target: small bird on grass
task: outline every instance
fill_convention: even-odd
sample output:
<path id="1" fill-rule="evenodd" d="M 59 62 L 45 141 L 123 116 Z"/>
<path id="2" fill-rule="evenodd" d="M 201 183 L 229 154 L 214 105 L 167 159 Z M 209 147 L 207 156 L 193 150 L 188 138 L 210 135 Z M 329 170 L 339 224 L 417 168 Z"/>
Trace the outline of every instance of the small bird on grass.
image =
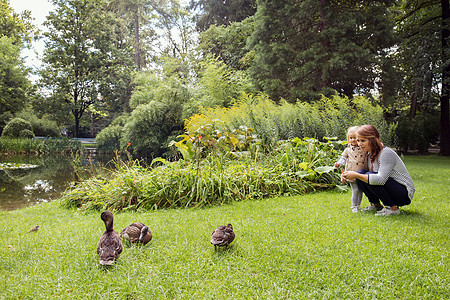
<path id="1" fill-rule="evenodd" d="M 217 250 L 217 247 L 221 247 L 228 246 L 235 238 L 235 234 L 233 230 L 232 224 L 229 224 L 225 226 L 220 226 L 212 232 L 211 239 L 211 244 L 214 245 L 214 249 Z"/>
<path id="2" fill-rule="evenodd" d="M 37 226 L 35 227 L 28 232 L 37 232 L 40 226 Z"/>

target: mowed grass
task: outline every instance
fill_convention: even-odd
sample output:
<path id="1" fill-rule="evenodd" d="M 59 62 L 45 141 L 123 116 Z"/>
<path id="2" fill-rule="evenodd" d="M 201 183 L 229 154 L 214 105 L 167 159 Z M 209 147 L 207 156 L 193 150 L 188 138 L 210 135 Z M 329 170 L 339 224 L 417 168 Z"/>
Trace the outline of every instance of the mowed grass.
<path id="1" fill-rule="evenodd" d="M 404 160 L 416 184 L 416 195 L 411 205 L 402 208 L 402 215 L 389 217 L 376 217 L 371 213 L 351 213 L 351 193 L 323 192 L 302 196 L 274 198 L 266 200 L 239 202 L 229 205 L 199 209 L 174 209 L 146 212 L 124 212 L 115 214 L 114 226 L 117 232 L 134 221 L 144 222 L 151 228 L 154 238 L 148 245 L 126 247 L 116 264 L 109 268 L 99 266 L 96 250 L 97 242 L 105 228 L 98 212 L 80 212 L 62 208 L 55 202 L 11 212 L 0 212 L 0 298 L 5 299 L 450 299 L 450 216 L 450 159 L 436 156 L 406 156 Z M 215 252 L 209 241 L 213 228 L 232 222 L 237 237 L 231 247 Z M 28 233 L 36 224 L 41 226 L 37 233 Z M 362 205 L 369 204 L 365 198 Z"/>

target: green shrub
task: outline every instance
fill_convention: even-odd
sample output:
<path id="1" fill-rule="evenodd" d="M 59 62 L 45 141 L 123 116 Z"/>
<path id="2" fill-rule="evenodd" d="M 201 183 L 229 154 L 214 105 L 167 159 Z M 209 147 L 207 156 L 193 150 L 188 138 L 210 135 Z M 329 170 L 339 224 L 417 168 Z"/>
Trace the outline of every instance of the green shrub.
<path id="1" fill-rule="evenodd" d="M 57 137 L 60 135 L 60 131 L 55 121 L 53 121 L 45 119 L 36 119 L 38 120 L 34 120 L 30 121 L 33 127 L 33 131 L 36 136 L 51 137 Z"/>
<path id="2" fill-rule="evenodd" d="M 192 98 L 186 106 L 183 116 L 187 118 L 198 112 L 198 106 L 207 107 L 231 107 L 233 102 L 240 97 L 241 93 L 251 93 L 256 91 L 256 90 L 251 81 L 244 71 L 238 71 L 230 69 L 225 63 L 216 58 L 209 58 L 200 63 L 199 78 L 199 86 Z"/>
<path id="3" fill-rule="evenodd" d="M 22 130 L 28 130 L 32 132 L 33 130 L 31 123 L 27 121 L 20 118 L 14 118 L 5 126 L 2 133 L 2 137 L 17 138 L 19 138 Z"/>
<path id="4" fill-rule="evenodd" d="M 9 121 L 13 118 L 12 114 L 9 111 L 2 114 L 0 114 L 0 136 L 2 132 L 3 130 L 3 129 Z"/>
<path id="5" fill-rule="evenodd" d="M 162 156 L 168 149 L 168 144 L 167 139 L 173 132 L 181 129 L 182 123 L 180 119 L 181 113 L 181 105 L 174 101 L 169 103 L 153 101 L 147 104 L 138 106 L 133 112 L 123 130 L 121 142 L 121 148 L 127 148 L 135 155 L 139 157 L 145 157 L 150 158 Z"/>
<path id="6" fill-rule="evenodd" d="M 40 118 L 32 111 L 28 110 L 25 110 L 15 115 L 20 118 L 29 121 L 33 129 L 35 136 L 50 137 L 57 137 L 60 135 L 60 131 L 56 122 L 57 121 L 50 120 L 46 117 Z"/>
<path id="7" fill-rule="evenodd" d="M 27 129 L 24 129 L 20 131 L 18 136 L 19 138 L 28 139 L 33 139 L 35 136 L 35 134 L 31 131 Z"/>
<path id="8" fill-rule="evenodd" d="M 367 99 L 363 97 L 348 98 L 335 96 L 331 98 L 322 97 L 322 99 L 312 105 L 302 102 L 291 104 L 283 100 L 278 105 L 263 94 L 255 95 L 243 94 L 230 109 L 218 108 L 206 108 L 200 109 L 200 114 L 191 116 L 185 123 L 185 130 L 190 133 L 207 124 L 212 124 L 214 119 L 221 122 L 214 122 L 216 129 L 223 131 L 232 131 L 242 126 L 253 129 L 264 149 L 272 149 L 278 141 L 295 138 L 314 137 L 322 141 L 327 137 L 336 137 L 342 140 L 346 140 L 346 132 L 348 127 L 356 125 L 371 124 L 375 125 L 380 132 L 383 142 L 387 145 L 393 145 L 395 138 L 395 124 L 388 124 L 384 119 L 383 111 L 381 107 L 373 104 Z"/>
<path id="9" fill-rule="evenodd" d="M 120 140 L 122 136 L 123 126 L 119 125 L 110 125 L 102 130 L 95 138 L 95 142 L 97 143 L 97 147 L 98 151 L 103 152 L 109 152 L 111 153 L 115 151 L 120 149 Z"/>

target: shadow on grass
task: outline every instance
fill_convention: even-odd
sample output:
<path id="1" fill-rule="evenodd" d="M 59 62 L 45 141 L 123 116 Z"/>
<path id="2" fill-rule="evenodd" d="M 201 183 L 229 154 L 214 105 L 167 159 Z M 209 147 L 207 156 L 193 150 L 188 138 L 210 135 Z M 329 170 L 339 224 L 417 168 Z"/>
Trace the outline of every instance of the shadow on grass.
<path id="1" fill-rule="evenodd" d="M 237 253 L 239 256 L 239 251 L 237 246 L 234 244 L 232 244 L 225 247 L 217 247 L 215 250 L 213 246 L 213 256 L 215 256 L 217 258 L 224 258 L 228 257 L 232 255 L 235 256 Z"/>
<path id="2" fill-rule="evenodd" d="M 117 263 L 116 261 L 113 265 L 102 265 L 98 264 L 98 267 L 100 271 L 105 272 L 103 273 L 109 272 L 114 270 Z"/>

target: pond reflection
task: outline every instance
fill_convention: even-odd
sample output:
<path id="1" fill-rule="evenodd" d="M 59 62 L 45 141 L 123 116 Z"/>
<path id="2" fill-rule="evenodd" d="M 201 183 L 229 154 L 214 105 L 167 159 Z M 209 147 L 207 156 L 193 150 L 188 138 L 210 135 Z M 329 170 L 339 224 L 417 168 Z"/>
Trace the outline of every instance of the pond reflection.
<path id="1" fill-rule="evenodd" d="M 71 158 L 60 155 L 52 155 L 43 157 L 25 156 L 0 156 L 0 163 L 32 164 L 38 166 L 34 168 L 0 169 L 0 210 L 13 210 L 57 199 L 76 179 L 75 172 L 84 179 L 90 176 L 89 168 L 90 164 L 95 162 L 88 159 L 83 159 L 76 162 Z"/>

